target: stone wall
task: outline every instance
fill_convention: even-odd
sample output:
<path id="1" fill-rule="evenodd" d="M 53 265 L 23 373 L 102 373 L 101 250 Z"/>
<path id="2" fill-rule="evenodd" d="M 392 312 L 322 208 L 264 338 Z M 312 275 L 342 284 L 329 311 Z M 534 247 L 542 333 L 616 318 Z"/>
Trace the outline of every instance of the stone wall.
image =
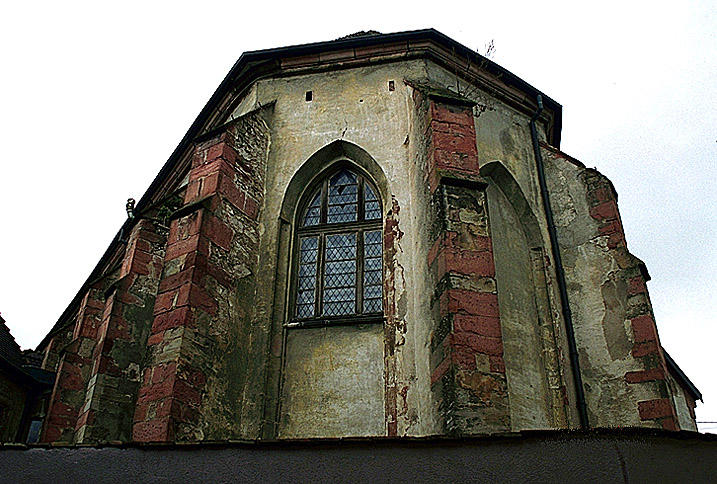
<path id="1" fill-rule="evenodd" d="M 253 364 L 248 360 L 258 267 L 259 219 L 264 196 L 264 181 L 269 137 L 267 127 L 258 112 L 239 119 L 206 136 L 196 147 L 183 207 L 176 212 L 171 223 L 162 276 L 154 309 L 154 320 L 148 342 L 150 354 L 144 369 L 134 417 L 133 438 L 138 441 L 197 440 L 239 437 L 243 405 L 258 404 L 254 397 L 245 401 L 243 392 Z"/>
<path id="2" fill-rule="evenodd" d="M 59 371 L 42 438 L 46 441 L 91 442 L 110 440 L 161 441 L 326 436 L 467 434 L 575 426 L 577 419 L 555 272 L 527 124 L 530 116 L 510 101 L 476 90 L 460 94 L 458 76 L 423 58 L 348 69 L 258 80 L 238 99 L 225 99 L 222 109 L 189 151 L 186 171 L 170 174 L 179 185 L 165 188 L 181 200 L 158 217 L 156 208 L 143 215 L 102 276 L 91 284 L 72 322 L 72 335 L 59 330 L 46 348 L 45 367 Z M 677 429 L 680 413 L 674 404 L 645 285 L 645 266 L 627 251 L 612 186 L 599 174 L 546 145 L 542 146 L 563 257 L 592 426 L 656 426 Z M 381 331 L 319 330 L 297 337 L 286 332 L 296 208 L 304 190 L 328 165 L 346 159 L 376 184 L 384 204 L 384 324 Z M 361 415 L 351 404 L 351 374 L 375 373 L 371 411 Z M 315 395 L 335 390 L 338 401 L 321 408 L 320 418 L 290 421 L 282 411 L 317 405 Z M 341 368 L 318 378 L 311 366 L 328 354 L 340 356 Z M 309 392 L 291 387 L 291 378 L 300 373 L 314 379 L 322 392 Z"/>
<path id="3" fill-rule="evenodd" d="M 679 430 L 674 404 L 667 381 L 667 370 L 646 286 L 649 277 L 643 263 L 628 251 L 617 206 L 617 195 L 608 179 L 595 170 L 586 168 L 581 163 L 543 143 L 542 148 L 565 271 L 588 408 L 590 425 L 599 427 L 622 426 L 647 426 Z"/>

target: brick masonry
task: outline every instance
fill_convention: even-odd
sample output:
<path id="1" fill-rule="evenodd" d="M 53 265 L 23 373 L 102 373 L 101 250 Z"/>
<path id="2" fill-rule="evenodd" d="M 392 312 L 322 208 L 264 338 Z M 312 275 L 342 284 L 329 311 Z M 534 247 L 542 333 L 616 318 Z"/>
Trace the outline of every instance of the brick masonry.
<path id="1" fill-rule="evenodd" d="M 432 195 L 436 221 L 434 242 L 426 260 L 436 283 L 433 310 L 438 323 L 432 337 L 432 365 L 431 388 L 436 393 L 446 432 L 450 434 L 470 434 L 510 430 L 510 416 L 493 253 L 484 183 L 480 182 L 474 120 L 472 105 L 425 96 L 416 90 L 416 103 L 425 113 L 425 136 L 429 140 L 426 173 L 426 181 Z"/>
<path id="2" fill-rule="evenodd" d="M 87 385 L 84 404 L 76 424 L 75 442 L 93 442 L 113 440 L 126 441 L 131 439 L 132 417 L 140 381 L 141 367 L 144 361 L 147 340 L 162 267 L 167 235 L 161 224 L 143 218 L 135 226 L 128 240 L 118 279 L 105 291 L 106 297 L 102 318 L 96 335 L 97 343 L 94 348 L 92 369 Z"/>
<path id="3" fill-rule="evenodd" d="M 97 283 L 88 290 L 83 299 L 78 312 L 71 340 L 67 345 L 56 350 L 59 356 L 56 380 L 50 400 L 41 439 L 42 442 L 73 442 L 78 417 L 84 404 L 86 386 L 93 363 L 92 357 L 104 306 L 103 293 L 101 284 Z"/>
<path id="4" fill-rule="evenodd" d="M 236 331 L 249 325 L 253 304 L 253 295 L 258 256 L 258 219 L 263 197 L 263 185 L 268 134 L 260 120 L 239 118 L 212 137 L 197 144 L 193 159 L 184 203 L 171 222 L 162 278 L 154 307 L 154 319 L 148 341 L 149 361 L 143 372 L 134 418 L 133 437 L 136 441 L 197 440 L 210 437 L 214 431 L 223 436 L 235 434 L 238 402 L 229 401 L 221 389 L 228 379 L 221 376 L 225 368 L 235 363 L 225 360 L 231 357 L 232 345 L 243 344 Z M 253 131 L 250 137 L 245 137 L 248 124 Z M 235 384 L 242 375 L 232 374 Z"/>
<path id="5" fill-rule="evenodd" d="M 676 411 L 670 395 L 667 379 L 668 371 L 658 334 L 646 285 L 646 268 L 637 258 L 629 256 L 617 204 L 617 196 L 609 180 L 595 170 L 585 169 L 581 175 L 587 190 L 586 194 L 590 215 L 598 224 L 598 235 L 605 238 L 608 251 L 618 262 L 620 268 L 618 276 L 626 282 L 627 292 L 627 312 L 625 316 L 632 331 L 633 346 L 630 354 L 643 369 L 629 371 L 623 376 L 627 385 L 651 385 L 657 398 L 635 402 L 635 407 L 641 421 L 651 421 L 667 430 L 679 430 Z"/>

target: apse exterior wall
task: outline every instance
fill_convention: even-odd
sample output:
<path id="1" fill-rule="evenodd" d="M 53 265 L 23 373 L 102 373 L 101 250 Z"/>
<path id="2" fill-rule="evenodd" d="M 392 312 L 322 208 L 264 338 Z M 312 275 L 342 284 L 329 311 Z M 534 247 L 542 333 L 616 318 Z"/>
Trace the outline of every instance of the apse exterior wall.
<path id="1" fill-rule="evenodd" d="M 369 153 L 385 173 L 388 186 L 382 188 L 384 212 L 390 209 L 397 218 L 401 236 L 394 266 L 400 273 L 394 288 L 398 311 L 399 331 L 396 360 L 395 386 L 400 396 L 398 415 L 398 435 L 428 435 L 442 432 L 437 414 L 437 404 L 430 389 L 431 365 L 428 346 L 435 324 L 430 305 L 435 283 L 428 269 L 427 259 L 431 243 L 427 233 L 434 209 L 419 159 L 425 154 L 425 133 L 420 132 L 412 88 L 404 80 L 431 81 L 444 85 L 454 85 L 457 77 L 428 61 L 419 60 L 270 80 L 258 81 L 230 117 L 236 117 L 260 106 L 274 102 L 266 186 L 267 197 L 262 215 L 261 268 L 259 287 L 282 287 L 283 280 L 272 280 L 277 271 L 275 252 L 282 243 L 279 236 L 282 198 L 294 174 L 309 157 L 333 141 L 344 140 L 359 146 Z M 482 165 L 499 159 L 518 181 L 533 211 L 542 214 L 531 148 L 527 116 L 496 100 L 491 100 L 491 109 L 480 116 L 476 124 L 479 159 Z M 522 395 L 530 394 L 544 416 L 531 418 L 532 407 L 523 408 L 524 419 L 516 418 L 514 428 L 553 428 L 556 424 L 552 415 L 553 399 L 546 384 L 537 387 L 518 380 L 519 368 L 530 358 L 530 364 L 540 374 L 544 359 L 536 348 L 536 337 L 530 340 L 515 338 L 508 365 L 516 376 L 508 381 L 518 406 Z M 269 298 L 268 292 L 256 302 L 265 324 L 270 325 L 272 304 L 284 298 Z M 551 324 L 561 339 L 560 320 L 555 293 L 550 298 Z M 561 360 L 560 385 L 565 386 L 566 364 Z M 494 243 L 510 247 L 513 241 L 494 238 Z M 538 227 L 540 237 L 548 240 L 544 223 Z M 306 91 L 312 91 L 312 102 L 305 102 Z M 485 99 L 488 94 L 475 92 L 477 100 Z M 393 92 L 387 88 L 391 79 L 396 87 Z M 506 324 L 521 325 L 525 319 L 513 323 L 507 318 Z M 553 347 L 551 351 L 560 357 L 561 349 Z M 564 417 L 557 426 L 567 426 Z M 274 317 L 282 313 L 274 307 Z M 544 221 L 540 214 L 535 220 Z"/>
<path id="2" fill-rule="evenodd" d="M 587 168 L 578 161 L 543 143 L 542 149 L 565 272 L 587 402 L 590 425 L 599 427 L 622 426 L 646 426 L 677 430 L 679 420 L 675 402 L 681 399 L 680 406 L 686 407 L 686 401 L 671 390 L 667 380 L 669 375 L 655 323 L 646 283 L 649 279 L 644 263 L 629 252 L 617 207 L 617 195 L 610 181 L 596 170 Z M 694 423 L 685 429 L 692 430 Z"/>
<path id="3" fill-rule="evenodd" d="M 528 124 L 530 114 L 490 92 L 468 87 L 461 78 L 428 60 L 410 60 L 256 80 L 230 115 L 207 127 L 193 149 L 191 171 L 174 195 L 181 201 L 174 207 L 162 270 L 145 360 L 134 419 L 134 440 L 272 439 L 277 437 L 422 436 L 455 432 L 446 419 L 446 405 L 463 404 L 498 414 L 508 407 L 506 415 L 486 417 L 468 432 L 576 427 L 578 420 L 558 290 Z M 673 426 L 687 414 L 671 402 L 640 261 L 626 251 L 613 192 L 605 178 L 543 143 L 548 180 L 565 266 L 592 426 Z M 375 182 L 382 198 L 384 221 L 384 298 L 386 323 L 368 328 L 287 329 L 297 204 L 313 177 L 339 158 L 347 158 Z M 498 298 L 501 334 L 493 355 L 475 353 L 473 365 L 488 373 L 501 370 L 508 385 L 502 402 L 492 401 L 489 379 L 458 380 L 462 401 L 446 399 L 435 389 L 443 316 L 437 307 L 440 278 L 431 262 L 440 223 L 454 223 L 489 240 L 492 276 L 475 281 L 475 290 Z M 457 221 L 447 221 L 427 174 L 434 153 L 431 115 L 454 117 L 476 137 L 463 144 L 476 151 L 481 177 L 467 186 L 449 187 L 454 200 L 466 195 L 476 206 L 452 208 Z M 220 268 L 222 284 L 209 278 L 189 284 L 199 303 L 175 307 L 187 260 L 185 243 L 198 231 L 226 250 L 209 262 Z M 242 188 L 255 205 L 239 207 L 224 194 L 204 195 L 213 155 L 232 180 L 224 188 L 237 195 Z M 459 87 L 459 109 L 432 101 L 424 92 L 425 85 Z M 76 380 L 58 380 L 55 391 L 80 405 Z M 178 434 L 158 432 L 158 419 L 181 418 Z M 70 440 L 76 421 L 59 414 L 66 430 L 54 432 Z M 176 415 L 165 405 L 165 390 L 182 403 Z M 49 345 L 48 362 L 58 357 L 65 343 Z M 321 381 L 308 383 L 306 375 L 323 371 Z M 541 141 L 545 139 L 542 117 L 538 123 Z M 334 354 L 340 371 L 327 371 L 333 364 Z M 476 116 L 465 106 L 477 102 Z M 195 319 L 173 316 L 190 311 Z M 321 397 L 337 396 L 322 407 Z M 357 392 L 373 395 L 367 399 L 355 398 Z"/>
<path id="4" fill-rule="evenodd" d="M 428 276 L 425 255 L 421 263 L 414 262 L 416 254 L 408 248 L 414 245 L 423 229 L 415 221 L 423 206 L 415 204 L 412 181 L 417 177 L 409 153 L 412 148 L 408 140 L 411 127 L 413 109 L 410 88 L 403 83 L 403 78 L 425 77 L 425 63 L 415 61 L 257 82 L 244 104 L 234 114 L 239 115 L 260 105 L 275 102 L 271 124 L 271 143 L 266 184 L 267 197 L 262 216 L 261 266 L 268 269 L 261 272 L 259 285 L 285 291 L 286 278 L 274 281 L 277 248 L 291 242 L 289 238 L 280 241 L 279 234 L 282 201 L 292 177 L 313 154 L 336 140 L 344 140 L 357 145 L 369 153 L 385 174 L 387 186 L 379 185 L 385 214 L 391 209 L 398 218 L 399 229 L 404 235 L 399 244 L 406 249 L 397 251 L 395 265 L 402 274 L 396 278 L 395 296 L 399 320 L 414 323 L 405 325 L 405 334 L 399 336 L 395 382 L 389 382 L 407 397 L 400 411 L 399 433 L 424 434 L 438 433 L 434 405 L 430 400 L 428 356 L 425 346 L 426 329 L 420 327 L 431 318 L 418 299 L 420 293 L 406 289 L 418 286 L 416 280 Z M 260 296 L 257 306 L 265 309 L 264 324 L 283 322 L 285 312 L 273 307 L 275 301 L 284 301 L 281 297 L 262 301 Z M 358 361 L 359 365 L 367 371 L 373 368 L 378 374 L 364 376 L 383 381 L 383 365 L 376 367 Z M 384 334 L 373 332 L 374 344 L 383 353 Z M 366 423 L 359 421 L 349 435 L 361 435 Z M 347 409 L 345 413 L 362 420 L 367 417 Z M 417 331 L 423 332 L 423 343 L 417 344 L 415 340 Z M 395 80 L 396 91 L 388 91 L 388 80 Z M 313 100 L 306 103 L 304 94 L 312 90 Z M 275 394 L 275 405 L 281 405 L 281 394 Z M 424 313 L 419 315 L 415 306 L 422 305 Z M 275 335 L 281 334 L 281 327 L 274 327 Z M 423 363 L 418 369 L 414 358 Z M 280 370 L 276 363 L 273 367 L 275 373 Z M 279 256 L 279 265 L 287 263 Z M 346 400 L 345 405 L 350 406 L 352 401 Z"/>

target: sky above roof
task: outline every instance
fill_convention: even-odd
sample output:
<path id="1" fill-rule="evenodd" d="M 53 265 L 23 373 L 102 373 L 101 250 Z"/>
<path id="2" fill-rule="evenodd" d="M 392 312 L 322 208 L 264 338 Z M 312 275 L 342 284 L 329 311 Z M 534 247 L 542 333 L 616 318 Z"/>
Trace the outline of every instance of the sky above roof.
<path id="1" fill-rule="evenodd" d="M 4 74 L 0 80 L 0 138 L 3 148 L 0 200 L 3 227 L 0 236 L 0 311 L 22 348 L 34 347 L 52 326 L 82 284 L 126 217 L 123 205 L 129 196 L 139 199 L 241 52 L 335 39 L 365 29 L 387 33 L 432 27 L 482 54 L 492 39 L 496 48 L 492 59 L 563 105 L 562 150 L 610 177 L 619 193 L 620 209 L 630 250 L 645 262 L 653 279 L 648 285 L 663 345 L 702 392 L 706 402 L 697 406 L 698 421 L 717 421 L 717 380 L 713 377 L 717 259 L 717 192 L 711 187 L 717 176 L 717 62 L 717 14 L 713 2 L 638 2 L 601 2 L 589 8 L 582 2 L 454 2 L 442 9 L 427 5 L 367 1 L 339 6 L 334 2 L 294 2 L 290 4 L 229 2 L 14 2 L 0 7 L 0 59 Z M 717 433 L 717 424 L 703 424 L 700 429 Z"/>

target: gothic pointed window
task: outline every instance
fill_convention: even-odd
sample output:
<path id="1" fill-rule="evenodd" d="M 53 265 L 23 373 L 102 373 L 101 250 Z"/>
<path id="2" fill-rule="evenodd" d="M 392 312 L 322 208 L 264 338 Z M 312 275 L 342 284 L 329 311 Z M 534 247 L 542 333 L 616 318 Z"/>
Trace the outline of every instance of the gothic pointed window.
<path id="1" fill-rule="evenodd" d="M 299 326 L 307 326 L 368 321 L 372 319 L 381 320 L 382 310 L 382 216 L 381 203 L 374 186 L 363 176 L 346 166 L 327 175 L 311 189 L 300 207 L 297 233 L 292 323 Z"/>

